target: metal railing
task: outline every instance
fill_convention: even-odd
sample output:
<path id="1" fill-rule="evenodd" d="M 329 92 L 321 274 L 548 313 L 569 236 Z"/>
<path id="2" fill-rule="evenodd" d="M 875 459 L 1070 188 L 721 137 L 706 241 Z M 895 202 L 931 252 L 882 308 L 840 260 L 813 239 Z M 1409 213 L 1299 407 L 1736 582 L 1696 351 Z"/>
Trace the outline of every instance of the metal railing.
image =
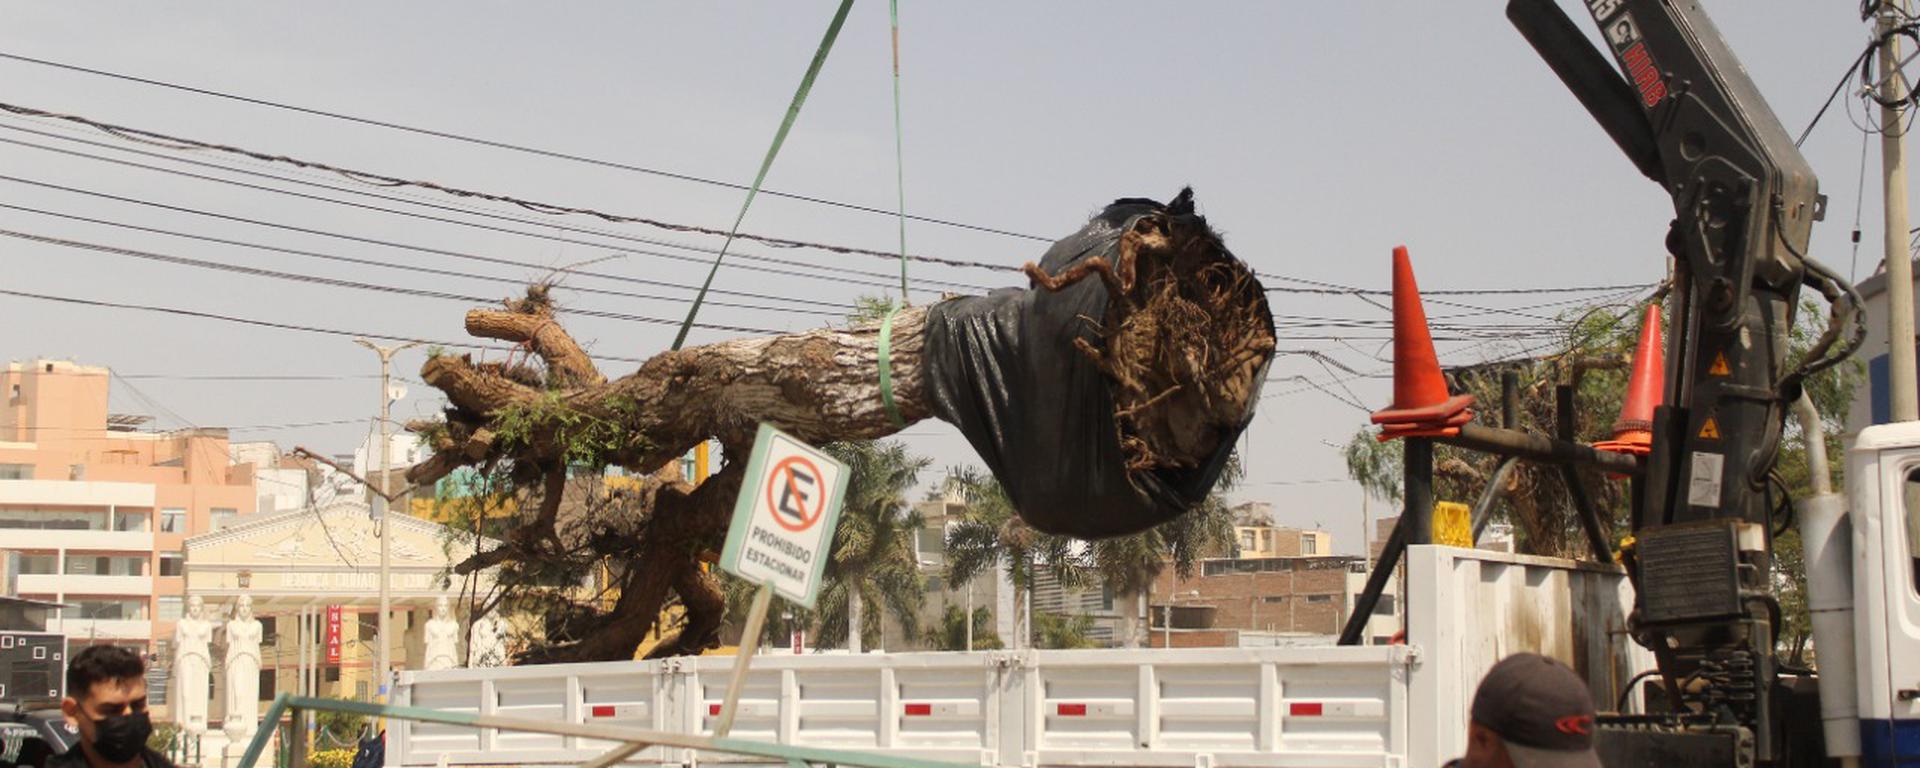
<path id="1" fill-rule="evenodd" d="M 792 768 L 804 768 L 814 764 L 867 768 L 974 768 L 978 766 L 862 752 L 806 747 L 731 738 L 662 732 L 614 725 L 560 722 L 323 698 L 295 696 L 282 693 L 274 699 L 240 761 L 238 768 L 255 768 L 282 716 L 291 714 L 296 726 L 309 711 L 337 711 L 391 719 L 578 737 L 615 742 L 619 745 L 582 764 L 582 768 L 606 768 L 650 746 L 664 746 L 783 760 Z M 301 739 L 295 738 L 289 762 L 297 767 L 305 763 Z"/>

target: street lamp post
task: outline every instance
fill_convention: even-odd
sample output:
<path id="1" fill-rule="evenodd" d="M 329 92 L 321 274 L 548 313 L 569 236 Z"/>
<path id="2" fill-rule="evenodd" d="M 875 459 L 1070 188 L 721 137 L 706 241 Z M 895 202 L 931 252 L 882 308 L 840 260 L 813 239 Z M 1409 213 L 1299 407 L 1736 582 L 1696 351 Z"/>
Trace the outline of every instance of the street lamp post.
<path id="1" fill-rule="evenodd" d="M 395 346 L 379 346 L 365 339 L 355 339 L 356 343 L 376 352 L 381 362 L 379 431 L 379 487 L 373 495 L 372 504 L 378 524 L 379 538 L 379 610 L 377 624 L 376 698 L 381 704 L 387 701 L 390 666 L 390 616 L 391 612 L 389 500 L 386 495 L 389 490 L 390 436 L 390 407 L 392 400 L 390 389 L 391 360 L 396 353 L 419 344 L 411 342 Z"/>

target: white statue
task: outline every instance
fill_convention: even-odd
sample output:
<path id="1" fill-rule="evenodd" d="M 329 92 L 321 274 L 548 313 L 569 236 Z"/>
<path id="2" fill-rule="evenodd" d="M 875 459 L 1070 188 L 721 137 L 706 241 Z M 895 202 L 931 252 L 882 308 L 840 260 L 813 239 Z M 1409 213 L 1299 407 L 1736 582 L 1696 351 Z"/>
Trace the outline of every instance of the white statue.
<path id="1" fill-rule="evenodd" d="M 451 617 L 448 597 L 442 596 L 437 599 L 432 618 L 425 624 L 424 631 L 425 661 L 424 668 L 428 670 L 448 669 L 458 667 L 458 637 L 460 633 L 458 622 Z"/>
<path id="2" fill-rule="evenodd" d="M 497 667 L 508 665 L 505 628 L 493 614 L 489 613 L 474 620 L 470 629 L 469 648 L 471 667 Z"/>
<path id="3" fill-rule="evenodd" d="M 252 614 L 252 598 L 247 595 L 240 595 L 233 616 L 225 623 L 226 649 L 224 670 L 227 687 L 224 730 L 233 743 L 243 742 L 252 736 L 257 727 L 259 690 L 259 675 L 261 667 L 260 646 L 262 638 L 262 625 Z"/>
<path id="4" fill-rule="evenodd" d="M 203 598 L 195 594 L 189 598 L 186 616 L 177 621 L 174 642 L 176 654 L 173 662 L 174 680 L 172 708 L 175 721 L 185 733 L 196 735 L 205 733 L 207 729 L 211 665 L 209 648 L 213 630 L 212 624 L 206 618 Z"/>

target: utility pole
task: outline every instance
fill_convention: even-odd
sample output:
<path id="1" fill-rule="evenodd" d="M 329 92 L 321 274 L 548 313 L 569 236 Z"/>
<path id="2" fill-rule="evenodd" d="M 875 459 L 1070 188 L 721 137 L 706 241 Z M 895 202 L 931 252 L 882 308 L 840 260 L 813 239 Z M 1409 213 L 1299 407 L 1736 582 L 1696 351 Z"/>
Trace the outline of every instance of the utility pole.
<path id="1" fill-rule="evenodd" d="M 1883 165 L 1884 241 L 1889 327 L 1889 406 L 1893 422 L 1920 421 L 1920 384 L 1916 380 L 1916 362 L 1913 277 L 1908 242 L 1909 219 L 1902 122 L 1902 103 L 1907 90 L 1900 68 L 1900 36 L 1892 32 L 1904 19 L 1907 0 L 1886 0 L 1880 4 L 1875 33 L 1885 41 L 1879 48 Z"/>
<path id="2" fill-rule="evenodd" d="M 1361 554 L 1364 562 L 1371 563 L 1373 525 L 1370 510 L 1369 491 L 1362 487 L 1362 525 L 1361 538 L 1363 546 Z"/>
<path id="3" fill-rule="evenodd" d="M 356 343 L 374 351 L 380 358 L 381 367 L 380 386 L 378 469 L 379 487 L 373 495 L 372 505 L 378 522 L 379 548 L 379 611 L 377 625 L 376 673 L 378 703 L 387 703 L 391 664 L 390 653 L 391 576 L 390 565 L 390 529 L 388 519 L 388 507 L 390 448 L 390 383 L 391 361 L 394 355 L 418 344 L 411 342 L 395 346 L 379 346 L 365 339 L 355 339 Z"/>

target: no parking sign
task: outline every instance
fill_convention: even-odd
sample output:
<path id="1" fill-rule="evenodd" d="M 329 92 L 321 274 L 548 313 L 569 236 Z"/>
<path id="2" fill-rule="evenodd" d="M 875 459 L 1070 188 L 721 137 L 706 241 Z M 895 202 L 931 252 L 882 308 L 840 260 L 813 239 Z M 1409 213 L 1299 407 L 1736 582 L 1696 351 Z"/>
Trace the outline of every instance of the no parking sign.
<path id="1" fill-rule="evenodd" d="M 848 469 L 834 458 L 764 423 L 760 426 L 719 565 L 725 570 L 753 582 L 770 585 L 775 593 L 809 609 L 814 605 L 849 477 Z"/>

